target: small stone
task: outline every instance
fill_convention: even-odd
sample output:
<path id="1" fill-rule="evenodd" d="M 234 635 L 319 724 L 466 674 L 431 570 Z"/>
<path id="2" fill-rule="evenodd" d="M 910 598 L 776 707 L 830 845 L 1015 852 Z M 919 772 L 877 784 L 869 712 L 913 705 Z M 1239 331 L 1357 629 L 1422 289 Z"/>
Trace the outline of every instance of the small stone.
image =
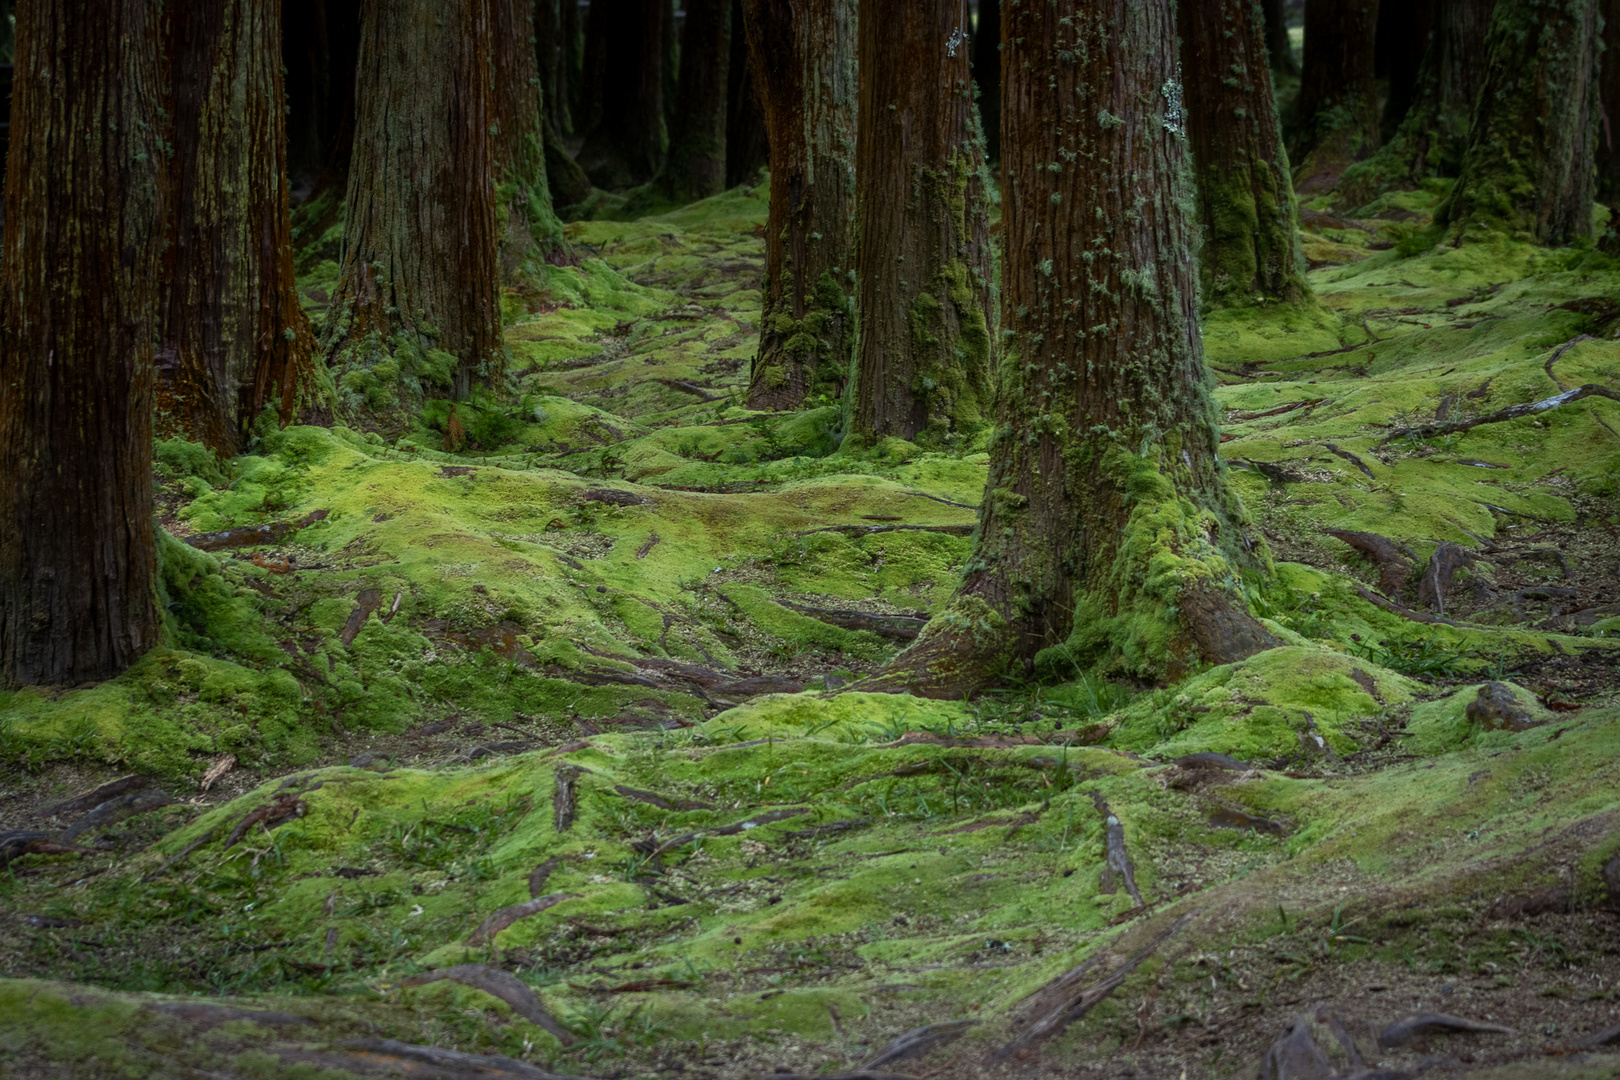
<path id="1" fill-rule="evenodd" d="M 1500 682 L 1492 681 L 1480 686 L 1476 699 L 1467 705 L 1465 715 L 1469 721 L 1479 725 L 1483 730 L 1505 730 L 1517 733 L 1538 726 L 1528 709 L 1520 703 L 1512 688 Z"/>

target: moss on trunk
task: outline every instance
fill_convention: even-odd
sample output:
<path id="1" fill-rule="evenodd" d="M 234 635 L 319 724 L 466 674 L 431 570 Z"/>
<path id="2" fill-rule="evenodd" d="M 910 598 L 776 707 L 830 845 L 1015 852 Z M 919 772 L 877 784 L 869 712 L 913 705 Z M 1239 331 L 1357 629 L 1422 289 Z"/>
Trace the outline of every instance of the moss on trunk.
<path id="1" fill-rule="evenodd" d="M 1216 417 L 1196 324 L 1190 188 L 1171 4 L 1120 0 L 1095 11 L 1073 2 L 1007 9 L 1003 144 L 1004 196 L 1003 339 L 991 460 L 975 544 L 956 597 L 886 672 L 879 685 L 945 698 L 971 694 L 993 683 L 1017 662 L 1103 667 L 1147 679 L 1177 678 L 1199 662 L 1232 659 L 1266 646 L 1271 639 L 1248 614 L 1239 575 L 1268 570 L 1265 548 L 1253 537 L 1216 454 Z"/>
<path id="2" fill-rule="evenodd" d="M 983 148 L 972 98 L 968 40 L 958 32 L 968 19 L 961 0 L 912 4 L 900 15 L 868 9 L 862 14 L 856 179 L 859 196 L 857 243 L 859 335 L 849 437 L 860 446 L 893 436 L 934 450 L 959 445 L 985 426 L 991 365 L 991 270 Z"/>
<path id="3" fill-rule="evenodd" d="M 1180 0 L 1179 18 L 1188 140 L 1197 182 L 1198 217 L 1203 232 L 1199 258 L 1203 301 L 1215 307 L 1279 301 L 1299 306 L 1313 301 L 1305 279 L 1296 223 L 1296 205 L 1265 57 L 1264 28 L 1252 0 Z"/>
<path id="4" fill-rule="evenodd" d="M 1445 237 L 1456 244 L 1503 232 L 1540 244 L 1561 244 L 1592 236 L 1593 158 L 1597 136 L 1598 40 L 1598 0 L 1498 0 L 1486 42 L 1486 72 L 1460 177 L 1449 199 L 1438 208 L 1434 219 L 1446 226 Z"/>
<path id="5" fill-rule="evenodd" d="M 837 397 L 847 379 L 851 345 L 856 118 L 855 7 L 853 0 L 813 0 L 790 6 L 759 0 L 744 0 L 745 27 L 769 139 L 771 187 L 759 346 L 753 365 L 747 403 L 755 409 L 791 409 L 813 399 Z"/>

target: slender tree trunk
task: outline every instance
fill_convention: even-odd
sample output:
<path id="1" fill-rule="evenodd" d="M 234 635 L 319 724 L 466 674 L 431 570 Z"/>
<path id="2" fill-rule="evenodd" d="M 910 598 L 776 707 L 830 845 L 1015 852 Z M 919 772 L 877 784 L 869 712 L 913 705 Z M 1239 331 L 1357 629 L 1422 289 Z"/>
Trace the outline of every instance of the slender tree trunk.
<path id="1" fill-rule="evenodd" d="M 0 685 L 72 685 L 116 676 L 159 639 L 152 473 L 153 350 L 162 219 L 167 210 L 164 103 L 168 84 L 159 6 L 144 0 L 33 0 L 19 9 L 0 293 Z"/>
<path id="2" fill-rule="evenodd" d="M 1620 0 L 1600 0 L 1603 25 L 1597 105 L 1599 115 L 1595 155 L 1596 168 L 1595 200 L 1609 207 L 1610 217 L 1599 245 L 1610 255 L 1620 254 Z"/>
<path id="3" fill-rule="evenodd" d="M 560 131 L 568 130 L 571 125 L 567 90 L 566 59 L 567 42 L 564 36 L 563 8 L 567 5 L 559 0 L 535 0 L 534 31 L 536 62 L 546 122 Z"/>
<path id="4" fill-rule="evenodd" d="M 290 193 L 294 204 L 292 230 L 297 265 L 303 270 L 325 259 L 336 259 L 340 253 L 340 242 L 323 240 L 341 223 L 353 146 L 355 89 L 361 12 L 359 0 L 286 0 L 283 19 L 283 58 L 287 69 Z"/>
<path id="5" fill-rule="evenodd" d="M 1269 64 L 1272 69 L 1281 73 L 1298 76 L 1300 67 L 1293 57 L 1287 24 L 1284 0 L 1260 0 L 1264 23 L 1266 46 L 1269 58 Z"/>
<path id="6" fill-rule="evenodd" d="M 1000 0 L 980 0 L 978 22 L 974 32 L 972 51 L 973 76 L 979 91 L 978 105 L 985 145 L 984 157 L 993 164 L 1000 161 L 1000 127 L 1001 103 L 1000 98 L 1002 78 L 1000 48 L 1001 17 Z"/>
<path id="7" fill-rule="evenodd" d="M 1420 67 L 1430 47 L 1434 22 L 1435 0 L 1411 0 L 1401 5 L 1390 3 L 1380 5 L 1375 42 L 1375 75 L 1387 85 L 1380 127 L 1382 142 L 1391 138 L 1415 101 Z"/>
<path id="8" fill-rule="evenodd" d="M 759 351 L 752 369 L 748 406 L 757 409 L 792 409 L 816 397 L 836 398 L 849 374 L 853 272 L 853 223 L 855 206 L 856 32 L 855 0 L 807 0 L 789 5 L 772 0 L 744 0 L 745 28 L 769 139 L 771 184 Z"/>
<path id="9" fill-rule="evenodd" d="M 284 0 L 282 61 L 285 71 L 288 143 L 288 174 L 291 181 L 307 191 L 313 187 L 326 160 L 326 135 L 323 128 L 333 90 L 330 77 L 331 46 L 328 38 L 325 0 Z"/>
<path id="10" fill-rule="evenodd" d="M 568 124 L 557 130 L 571 132 L 582 129 L 585 40 L 579 0 L 559 0 L 559 15 L 562 46 L 561 57 L 563 82 L 565 87 Z"/>
<path id="11" fill-rule="evenodd" d="M 992 323 L 986 178 L 974 107 L 965 0 L 915 0 L 891 10 L 868 4 L 861 13 L 856 163 L 858 307 L 857 374 L 849 435 L 861 446 L 893 436 L 938 450 L 983 428 L 989 407 Z"/>
<path id="12" fill-rule="evenodd" d="M 499 234 L 498 251 L 504 282 L 535 282 L 538 263 L 566 250 L 561 224 L 555 212 L 547 174 L 545 148 L 546 115 L 541 76 L 531 42 L 535 37 L 534 10 L 555 0 L 490 0 L 492 19 L 494 124 L 491 129 Z"/>
<path id="13" fill-rule="evenodd" d="M 1245 518 L 1217 459 L 1216 413 L 1198 339 L 1187 168 L 1175 67 L 1176 35 L 1170 0 L 1061 0 L 1004 7 L 1004 250 L 1002 311 L 1005 345 L 997 391 L 997 425 L 975 547 L 956 596 L 874 685 L 952 699 L 976 693 L 1014 666 L 1040 662 L 1099 663 L 1140 678 L 1178 678 L 1196 662 L 1232 660 L 1274 644 L 1245 608 L 1235 579 L 1239 571 L 1265 569 L 1264 551 L 1244 535 Z"/>
<path id="14" fill-rule="evenodd" d="M 725 190 L 727 161 L 727 99 L 731 28 L 731 0 L 687 0 L 678 87 L 667 162 L 655 185 L 661 195 L 674 202 L 686 203 L 716 195 Z"/>
<path id="15" fill-rule="evenodd" d="M 569 155 L 564 147 L 562 135 L 548 124 L 545 134 L 544 151 L 548 179 L 556 207 L 566 208 L 582 202 L 589 197 L 592 190 L 591 182 L 574 158 Z"/>
<path id="16" fill-rule="evenodd" d="M 1598 109 L 1598 0 L 1498 0 L 1485 47 L 1485 74 L 1459 179 L 1448 200 L 1437 209 L 1436 220 L 1447 225 L 1447 238 L 1456 245 L 1500 230 L 1540 244 L 1563 244 L 1591 236 Z"/>
<path id="17" fill-rule="evenodd" d="M 1370 156 L 1380 146 L 1380 122 L 1374 61 L 1374 50 L 1379 0 L 1310 0 L 1305 13 L 1305 52 L 1299 93 L 1294 102 L 1289 158 L 1296 163 L 1295 186 L 1300 194 L 1317 194 L 1332 187 L 1347 167 Z"/>
<path id="18" fill-rule="evenodd" d="M 577 158 L 579 164 L 595 186 L 616 191 L 644 184 L 656 176 L 663 159 L 666 137 L 664 118 L 664 33 L 668 19 L 669 0 L 593 0 L 590 17 L 593 36 L 599 23 L 605 21 L 600 94 L 601 112 Z"/>
<path id="19" fill-rule="evenodd" d="M 357 409 L 380 404 L 356 396 L 371 389 L 383 351 L 402 343 L 423 354 L 432 349 L 455 359 L 450 381 L 455 398 L 467 396 L 476 376 L 498 374 L 502 362 L 492 140 L 490 0 L 391 0 L 367 5 L 360 48 L 355 142 L 349 180 L 341 270 L 323 343 L 339 372 L 345 405 Z M 395 358 L 393 371 L 408 367 Z"/>
<path id="20" fill-rule="evenodd" d="M 761 169 L 768 165 L 769 149 L 763 114 L 755 88 L 755 81 L 745 33 L 741 0 L 731 0 L 728 78 L 728 105 L 726 153 L 726 188 L 730 188 L 753 181 Z"/>
<path id="21" fill-rule="evenodd" d="M 614 21 L 620 0 L 590 0 L 582 37 L 580 103 L 574 111 L 575 134 L 589 134 L 601 122 L 603 111 L 604 81 L 610 38 L 615 31 Z"/>
<path id="22" fill-rule="evenodd" d="M 1179 11 L 1187 138 L 1196 178 L 1199 219 L 1203 232 L 1200 260 L 1202 295 L 1207 305 L 1234 306 L 1271 301 L 1299 304 L 1310 299 L 1310 289 L 1302 273 L 1294 198 L 1286 153 L 1282 147 L 1261 22 L 1251 0 L 1180 0 Z"/>
<path id="23" fill-rule="evenodd" d="M 291 419 L 313 373 L 314 335 L 299 300 L 294 274 L 286 170 L 285 110 L 280 57 L 280 4 L 275 0 L 217 0 L 174 8 L 169 54 L 174 66 L 172 188 L 175 196 L 162 279 L 157 366 L 158 434 L 182 434 L 224 455 L 236 454 L 262 410 L 272 407 L 283 425 Z"/>

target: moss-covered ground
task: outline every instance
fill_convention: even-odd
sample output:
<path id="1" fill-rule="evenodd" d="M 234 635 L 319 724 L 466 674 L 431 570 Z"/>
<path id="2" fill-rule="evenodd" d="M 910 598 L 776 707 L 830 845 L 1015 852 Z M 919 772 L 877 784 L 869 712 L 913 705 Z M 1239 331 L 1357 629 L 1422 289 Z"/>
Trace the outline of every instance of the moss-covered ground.
<path id="1" fill-rule="evenodd" d="M 508 298 L 510 373 L 488 394 L 450 409 L 433 358 L 385 348 L 341 378 L 351 426 L 265 430 L 247 455 L 221 464 L 183 442 L 158 447 L 168 643 L 109 684 L 0 693 L 0 830 L 37 830 L 53 843 L 0 869 L 0 1070 L 6 1076 L 460 1076 L 471 1064 L 413 1058 L 398 1043 L 484 1055 L 481 1073 L 733 1077 L 853 1069 L 902 1031 L 947 1020 L 972 1021 L 960 1038 L 882 1067 L 912 1076 L 1251 1076 L 1268 1046 L 1307 1009 L 1340 1019 L 1369 1063 L 1500 1076 L 1614 1076 L 1620 1059 L 1581 1040 L 1620 1023 L 1620 505 L 1620 403 L 1596 393 L 1513 420 L 1487 417 L 1588 384 L 1620 392 L 1620 265 L 1588 250 L 1536 250 L 1507 241 L 1436 250 L 1425 231 L 1442 188 L 1391 195 L 1352 217 L 1319 199 L 1303 215 L 1320 308 L 1213 313 L 1203 331 L 1225 418 L 1222 454 L 1277 563 L 1273 584 L 1250 599 L 1282 647 L 1160 687 L 1068 671 L 956 704 L 862 692 L 860 686 L 949 596 L 968 549 L 987 462 L 978 444 L 936 454 L 893 440 L 858 454 L 840 450 L 841 410 L 753 414 L 740 405 L 757 336 L 765 190 L 744 188 L 659 217 L 569 226 L 579 265 L 547 268 L 549 292 Z M 1076 994 L 1158 940 L 1114 990 L 1044 1041 L 1029 1036 L 1043 986 L 1077 965 Z M 53 811 L 60 800 L 132 772 L 165 794 L 65 833 L 95 802 Z M 1380 1049 L 1364 1032 L 1423 1011 L 1506 1025 L 1514 1034 L 1433 1034 Z M 471 963 L 513 976 L 536 997 L 519 1005 L 435 971 Z M 203 534 L 285 522 L 274 543 L 202 550 Z M 1488 681 L 1518 721 L 1495 723 L 1470 706 Z M 318 320 L 331 274 L 317 261 L 302 282 Z"/>

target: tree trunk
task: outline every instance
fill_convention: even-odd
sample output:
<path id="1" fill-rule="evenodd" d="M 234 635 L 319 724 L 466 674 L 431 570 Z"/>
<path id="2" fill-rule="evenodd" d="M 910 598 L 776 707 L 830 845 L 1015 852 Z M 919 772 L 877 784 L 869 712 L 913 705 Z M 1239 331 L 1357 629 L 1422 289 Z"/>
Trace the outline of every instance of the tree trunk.
<path id="1" fill-rule="evenodd" d="M 979 90 L 978 105 L 985 145 L 984 155 L 987 162 L 995 163 L 1000 161 L 1001 70 L 1000 39 L 1001 27 L 1000 0 L 980 0 L 978 22 L 974 32 L 972 50 L 973 76 Z"/>
<path id="2" fill-rule="evenodd" d="M 582 38 L 580 103 L 574 111 L 575 134 L 588 134 L 601 122 L 603 108 L 604 80 L 610 38 L 615 30 L 613 23 L 615 7 L 614 0 L 591 0 L 588 7 Z"/>
<path id="3" fill-rule="evenodd" d="M 326 238 L 342 232 L 333 228 L 341 223 L 353 145 L 355 87 L 360 25 L 360 0 L 284 0 L 282 57 L 286 70 L 289 143 L 288 169 L 296 266 L 303 271 L 326 259 L 337 259 L 341 253 L 340 241 Z"/>
<path id="4" fill-rule="evenodd" d="M 1620 253 L 1620 0 L 1600 0 L 1603 25 L 1597 105 L 1598 129 L 1595 152 L 1596 169 L 1595 200 L 1609 207 L 1610 216 L 1599 246 L 1611 256 Z"/>
<path id="5" fill-rule="evenodd" d="M 1306 5 L 1304 59 L 1300 87 L 1293 109 L 1292 136 L 1288 147 L 1290 160 L 1297 163 L 1294 186 L 1301 195 L 1314 195 L 1332 188 L 1347 167 L 1370 156 L 1379 147 L 1380 118 L 1374 69 L 1374 49 L 1379 0 L 1312 0 Z"/>
<path id="6" fill-rule="evenodd" d="M 1437 0 L 1430 44 L 1419 69 L 1412 103 L 1391 139 L 1373 157 L 1346 170 L 1338 190 L 1340 202 L 1351 209 L 1370 202 L 1388 188 L 1411 189 L 1432 176 L 1457 176 L 1466 147 L 1474 108 L 1486 67 L 1480 62 L 1495 0 Z"/>
<path id="7" fill-rule="evenodd" d="M 282 425 L 291 420 L 313 370 L 314 335 L 300 303 L 294 276 L 286 169 L 285 111 L 280 56 L 280 4 L 273 0 L 217 0 L 174 8 L 169 54 L 174 64 L 172 190 L 175 195 L 161 287 L 157 365 L 158 434 L 182 434 L 226 456 L 237 454 L 262 411 L 269 405 Z"/>
<path id="8" fill-rule="evenodd" d="M 114 677 L 159 640 L 152 474 L 153 346 L 167 181 L 164 172 L 168 81 L 159 6 L 143 0 L 33 0 L 18 11 L 11 144 L 6 183 L 3 267 L 0 271 L 0 498 L 0 685 L 71 685 Z"/>
<path id="9" fill-rule="evenodd" d="M 857 373 L 849 436 L 860 446 L 895 437 L 941 450 L 984 427 L 991 361 L 991 274 L 984 165 L 974 109 L 965 0 L 915 0 L 893 9 L 861 9 L 856 164 L 858 309 Z"/>
<path id="10" fill-rule="evenodd" d="M 636 187 L 653 179 L 662 163 L 666 140 L 663 91 L 665 62 L 663 34 L 670 0 L 593 0 L 590 17 L 592 34 L 606 37 L 601 64 L 600 118 L 587 137 L 576 160 L 594 185 L 611 191 Z M 597 23 L 605 24 L 601 35 L 597 35 Z"/>
<path id="11" fill-rule="evenodd" d="M 744 0 L 745 28 L 769 140 L 771 184 L 759 350 L 753 366 L 748 402 L 753 409 L 793 409 L 814 398 L 837 398 L 848 376 L 852 305 L 849 294 L 853 281 L 853 223 L 855 207 L 856 43 L 855 0 L 807 0 L 789 5 L 772 0 Z"/>
<path id="12" fill-rule="evenodd" d="M 1410 0 L 1399 6 L 1392 3 L 1380 5 L 1375 42 L 1375 75 L 1386 82 L 1387 89 L 1380 124 L 1381 142 L 1391 138 L 1415 101 L 1420 66 L 1430 46 L 1434 19 L 1434 0 Z"/>
<path id="13" fill-rule="evenodd" d="M 493 57 L 493 101 L 492 152 L 496 189 L 499 258 L 503 282 L 536 282 L 539 264 L 566 249 L 561 223 L 553 207 L 546 166 L 543 82 L 531 42 L 535 39 L 534 13 L 537 6 L 544 7 L 556 0 L 488 0 L 491 6 Z"/>
<path id="14" fill-rule="evenodd" d="M 497 375 L 502 364 L 495 204 L 490 129 L 493 121 L 489 0 L 390 0 L 367 5 L 360 47 L 355 143 L 348 188 L 342 264 L 323 343 L 339 372 L 343 404 L 352 409 L 387 407 L 386 381 L 416 363 L 429 373 L 435 366 L 413 360 L 434 350 L 453 358 L 449 386 L 457 399 L 468 395 L 476 375 Z M 414 352 L 410 364 L 385 353 L 405 345 Z M 385 360 L 391 363 L 380 375 L 375 369 Z"/>
<path id="15" fill-rule="evenodd" d="M 568 124 L 557 130 L 571 132 L 582 129 L 585 40 L 580 13 L 579 0 L 559 0 L 562 76 L 565 88 Z"/>
<path id="16" fill-rule="evenodd" d="M 954 599 L 872 685 L 947 698 L 974 694 L 1016 665 L 1066 666 L 1098 664 L 1142 679 L 1179 678 L 1199 661 L 1230 661 L 1275 644 L 1245 609 L 1236 574 L 1266 569 L 1264 548 L 1244 535 L 1245 519 L 1217 458 L 1216 411 L 1198 337 L 1187 168 L 1175 60 L 1177 49 L 1171 0 L 1059 0 L 1004 8 L 1003 224 L 1002 357 L 991 464 L 973 553 Z"/>
<path id="17" fill-rule="evenodd" d="M 1284 0 L 1260 0 L 1264 22 L 1265 38 L 1270 68 L 1281 73 L 1298 76 L 1300 67 L 1293 57 L 1287 24 Z"/>
<path id="18" fill-rule="evenodd" d="M 1272 301 L 1300 304 L 1311 296 L 1302 272 L 1293 192 L 1286 153 L 1282 146 L 1261 24 L 1251 0 L 1179 0 L 1181 55 L 1188 145 L 1195 171 L 1199 219 L 1203 232 L 1200 262 L 1202 297 L 1209 306 L 1236 306 Z"/>
<path id="19" fill-rule="evenodd" d="M 655 187 L 664 198 L 682 204 L 719 194 L 726 188 L 727 149 L 727 98 L 731 27 L 731 0 L 687 0 L 675 110 L 667 161 Z"/>
<path id="20" fill-rule="evenodd" d="M 728 105 L 726 155 L 726 188 L 754 181 L 760 170 L 768 164 L 769 148 L 763 115 L 755 88 L 755 80 L 744 28 L 741 0 L 731 0 L 728 79 Z"/>
<path id="21" fill-rule="evenodd" d="M 1485 47 L 1485 74 L 1459 179 L 1449 199 L 1436 210 L 1436 221 L 1447 225 L 1446 236 L 1455 245 L 1499 230 L 1545 245 L 1563 244 L 1591 236 L 1594 187 L 1593 163 L 1597 140 L 1598 38 L 1598 0 L 1498 0 Z"/>
<path id="22" fill-rule="evenodd" d="M 534 35 L 537 68 L 545 121 L 560 131 L 568 130 L 571 125 L 567 88 L 566 57 L 567 44 L 564 34 L 563 9 L 566 5 L 558 0 L 535 0 Z"/>

